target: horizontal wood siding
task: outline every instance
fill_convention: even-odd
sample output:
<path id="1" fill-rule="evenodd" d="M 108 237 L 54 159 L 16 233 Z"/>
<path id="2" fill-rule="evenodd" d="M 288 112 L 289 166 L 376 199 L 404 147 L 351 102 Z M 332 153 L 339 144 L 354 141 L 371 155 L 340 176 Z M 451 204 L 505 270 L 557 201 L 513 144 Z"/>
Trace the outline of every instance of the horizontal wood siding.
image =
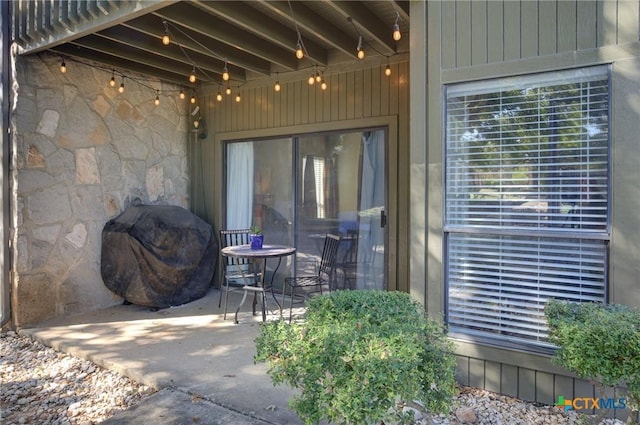
<path id="1" fill-rule="evenodd" d="M 441 19 L 442 69 L 450 69 L 564 53 L 638 41 L 640 14 L 640 3 L 636 0 L 541 0 L 537 1 L 453 0 L 442 2 Z"/>

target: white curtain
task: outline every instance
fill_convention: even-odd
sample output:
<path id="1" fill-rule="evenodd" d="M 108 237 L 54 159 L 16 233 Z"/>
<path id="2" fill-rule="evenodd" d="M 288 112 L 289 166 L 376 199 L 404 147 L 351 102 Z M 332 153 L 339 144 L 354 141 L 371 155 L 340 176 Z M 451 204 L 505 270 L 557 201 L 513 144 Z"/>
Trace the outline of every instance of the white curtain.
<path id="1" fill-rule="evenodd" d="M 368 276 L 367 283 L 359 278 L 355 286 L 359 289 L 384 289 L 371 287 L 368 283 L 379 281 L 374 276 L 377 264 L 380 260 L 380 256 L 384 254 L 384 230 L 380 225 L 381 212 L 384 208 L 385 202 L 384 180 L 385 176 L 385 133 L 382 129 L 372 132 L 365 132 L 362 136 L 362 147 L 363 151 L 362 162 L 362 173 L 360 177 L 361 191 L 359 206 L 360 212 L 360 224 L 359 231 L 360 237 L 358 247 L 358 257 L 359 267 L 369 267 L 368 272 L 358 270 L 357 276 Z"/>
<path id="2" fill-rule="evenodd" d="M 253 142 L 242 142 L 229 144 L 227 150 L 227 196 L 226 229 L 248 229 L 252 224 L 252 214 L 254 186 L 254 155 Z"/>

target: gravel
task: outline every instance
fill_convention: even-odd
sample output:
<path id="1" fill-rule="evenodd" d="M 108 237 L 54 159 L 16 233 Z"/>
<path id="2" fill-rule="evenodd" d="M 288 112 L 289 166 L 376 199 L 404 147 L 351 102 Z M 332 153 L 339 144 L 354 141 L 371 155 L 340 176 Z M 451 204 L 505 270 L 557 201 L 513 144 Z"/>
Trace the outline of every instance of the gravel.
<path id="1" fill-rule="evenodd" d="M 91 362 L 57 351 L 27 337 L 11 331 L 0 334 L 0 423 L 6 425 L 21 424 L 56 425 L 71 424 L 90 425 L 99 423 L 121 411 L 133 406 L 157 391 L 152 388 L 135 382 L 124 376 L 96 365 Z M 595 424 L 608 425 L 624 424 L 621 420 L 609 419 L 603 420 L 574 411 L 564 412 L 552 406 L 543 406 L 473 388 L 461 387 L 453 402 L 451 414 L 417 418 L 416 424 L 423 425 L 441 424 L 456 425 L 471 423 L 482 425 L 562 425 L 566 424 L 585 425 Z"/>
<path id="2" fill-rule="evenodd" d="M 56 425 L 71 424 L 91 425 L 101 422 L 117 413 L 134 405 L 144 398 L 154 393 L 154 389 L 137 383 L 124 376 L 96 365 L 91 362 L 59 352 L 27 337 L 10 331 L 0 334 L 0 423 L 5 425 L 20 424 Z"/>

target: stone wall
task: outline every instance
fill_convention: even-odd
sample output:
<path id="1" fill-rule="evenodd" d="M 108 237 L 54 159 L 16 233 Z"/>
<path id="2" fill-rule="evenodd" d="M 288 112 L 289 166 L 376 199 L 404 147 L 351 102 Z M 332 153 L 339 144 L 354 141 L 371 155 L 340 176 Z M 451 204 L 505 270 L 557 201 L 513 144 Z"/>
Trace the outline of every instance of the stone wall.
<path id="1" fill-rule="evenodd" d="M 188 141 L 188 101 L 179 99 L 176 93 L 167 93 L 180 88 L 135 76 L 141 80 L 125 79 L 125 92 L 121 94 L 108 84 L 112 72 L 66 59 L 67 71 L 64 75 L 59 70 L 61 58 L 46 54 L 16 58 L 13 92 L 15 107 L 12 113 L 12 167 L 11 171 L 12 217 L 12 312 L 14 325 L 23 326 L 55 317 L 87 311 L 123 302 L 105 287 L 100 276 L 101 232 L 106 221 L 118 214 L 136 198 L 147 204 L 168 204 L 188 207 L 187 145 Z M 154 105 L 156 90 L 160 90 L 160 105 Z"/>

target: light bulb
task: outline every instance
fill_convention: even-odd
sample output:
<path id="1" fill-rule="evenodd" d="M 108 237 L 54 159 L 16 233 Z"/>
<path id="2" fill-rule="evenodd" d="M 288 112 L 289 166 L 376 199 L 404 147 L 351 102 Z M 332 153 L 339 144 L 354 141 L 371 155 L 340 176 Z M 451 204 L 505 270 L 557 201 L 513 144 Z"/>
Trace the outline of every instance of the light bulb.
<path id="1" fill-rule="evenodd" d="M 302 51 L 302 47 L 299 42 L 296 46 L 296 56 L 298 59 L 302 59 L 304 56 L 304 52 Z"/>
<path id="2" fill-rule="evenodd" d="M 229 87 L 227 87 L 225 91 L 226 95 L 230 95 L 231 93 L 231 88 Z"/>
<path id="3" fill-rule="evenodd" d="M 387 77 L 391 75 L 392 71 L 389 64 L 387 64 L 387 65 L 384 72 Z"/>
<path id="4" fill-rule="evenodd" d="M 241 100 L 240 94 L 237 94 L 235 100 L 235 101 L 239 103 Z"/>
<path id="5" fill-rule="evenodd" d="M 170 39 L 169 35 L 165 33 L 162 38 L 162 44 L 166 46 L 170 44 Z"/>
<path id="6" fill-rule="evenodd" d="M 191 105 L 192 104 L 195 104 L 196 103 L 196 99 L 195 96 L 192 96 L 190 100 Z"/>
<path id="7" fill-rule="evenodd" d="M 191 74 L 190 74 L 189 78 L 189 82 L 194 83 L 196 82 L 196 78 L 195 71 Z"/>
<path id="8" fill-rule="evenodd" d="M 185 99 L 186 96 L 183 90 L 181 90 L 179 94 L 179 98 L 181 99 Z"/>
<path id="9" fill-rule="evenodd" d="M 363 40 L 362 36 L 359 36 L 359 38 L 357 48 L 357 55 L 358 59 L 362 59 L 365 57 L 365 53 L 363 49 Z"/>
<path id="10" fill-rule="evenodd" d="M 313 75 L 311 75 L 308 80 L 308 84 L 311 85 L 313 85 L 315 83 L 315 79 Z"/>
<path id="11" fill-rule="evenodd" d="M 125 89 L 124 83 L 121 83 L 121 84 L 118 89 L 119 93 L 123 93 Z"/>
<path id="12" fill-rule="evenodd" d="M 216 100 L 218 101 L 222 101 L 223 97 L 221 93 L 219 91 L 216 96 Z"/>
<path id="13" fill-rule="evenodd" d="M 110 87 L 115 87 L 116 85 L 116 81 L 114 77 L 113 76 L 109 82 Z"/>
<path id="14" fill-rule="evenodd" d="M 357 55 L 358 59 L 364 59 L 365 55 L 365 53 L 363 49 L 359 49 L 357 52 Z"/>
<path id="15" fill-rule="evenodd" d="M 328 89 L 327 88 L 327 83 L 324 81 L 322 81 L 321 85 L 321 89 L 324 90 Z"/>
<path id="16" fill-rule="evenodd" d="M 66 64 L 63 60 L 60 67 L 60 72 L 63 73 L 63 74 L 67 72 L 67 69 Z"/>
<path id="17" fill-rule="evenodd" d="M 318 84 L 319 83 L 323 80 L 322 79 L 321 75 L 317 72 L 316 71 L 315 80 Z"/>
<path id="18" fill-rule="evenodd" d="M 399 41 L 401 39 L 402 35 L 399 28 L 399 26 L 396 22 L 393 27 L 393 38 L 395 41 Z"/>
<path id="19" fill-rule="evenodd" d="M 277 92 L 280 92 L 281 88 L 281 86 L 279 82 L 280 81 L 277 81 L 274 86 L 274 90 Z"/>
<path id="20" fill-rule="evenodd" d="M 160 105 L 160 100 L 158 96 L 157 95 L 154 101 L 154 103 L 156 106 Z"/>
<path id="21" fill-rule="evenodd" d="M 230 78 L 229 71 L 228 73 L 227 65 L 225 64 L 222 76 L 222 78 L 224 81 L 228 81 Z"/>
<path id="22" fill-rule="evenodd" d="M 196 127 L 196 130 L 199 126 L 199 124 L 200 124 L 198 119 L 194 120 L 193 125 L 195 129 Z"/>

